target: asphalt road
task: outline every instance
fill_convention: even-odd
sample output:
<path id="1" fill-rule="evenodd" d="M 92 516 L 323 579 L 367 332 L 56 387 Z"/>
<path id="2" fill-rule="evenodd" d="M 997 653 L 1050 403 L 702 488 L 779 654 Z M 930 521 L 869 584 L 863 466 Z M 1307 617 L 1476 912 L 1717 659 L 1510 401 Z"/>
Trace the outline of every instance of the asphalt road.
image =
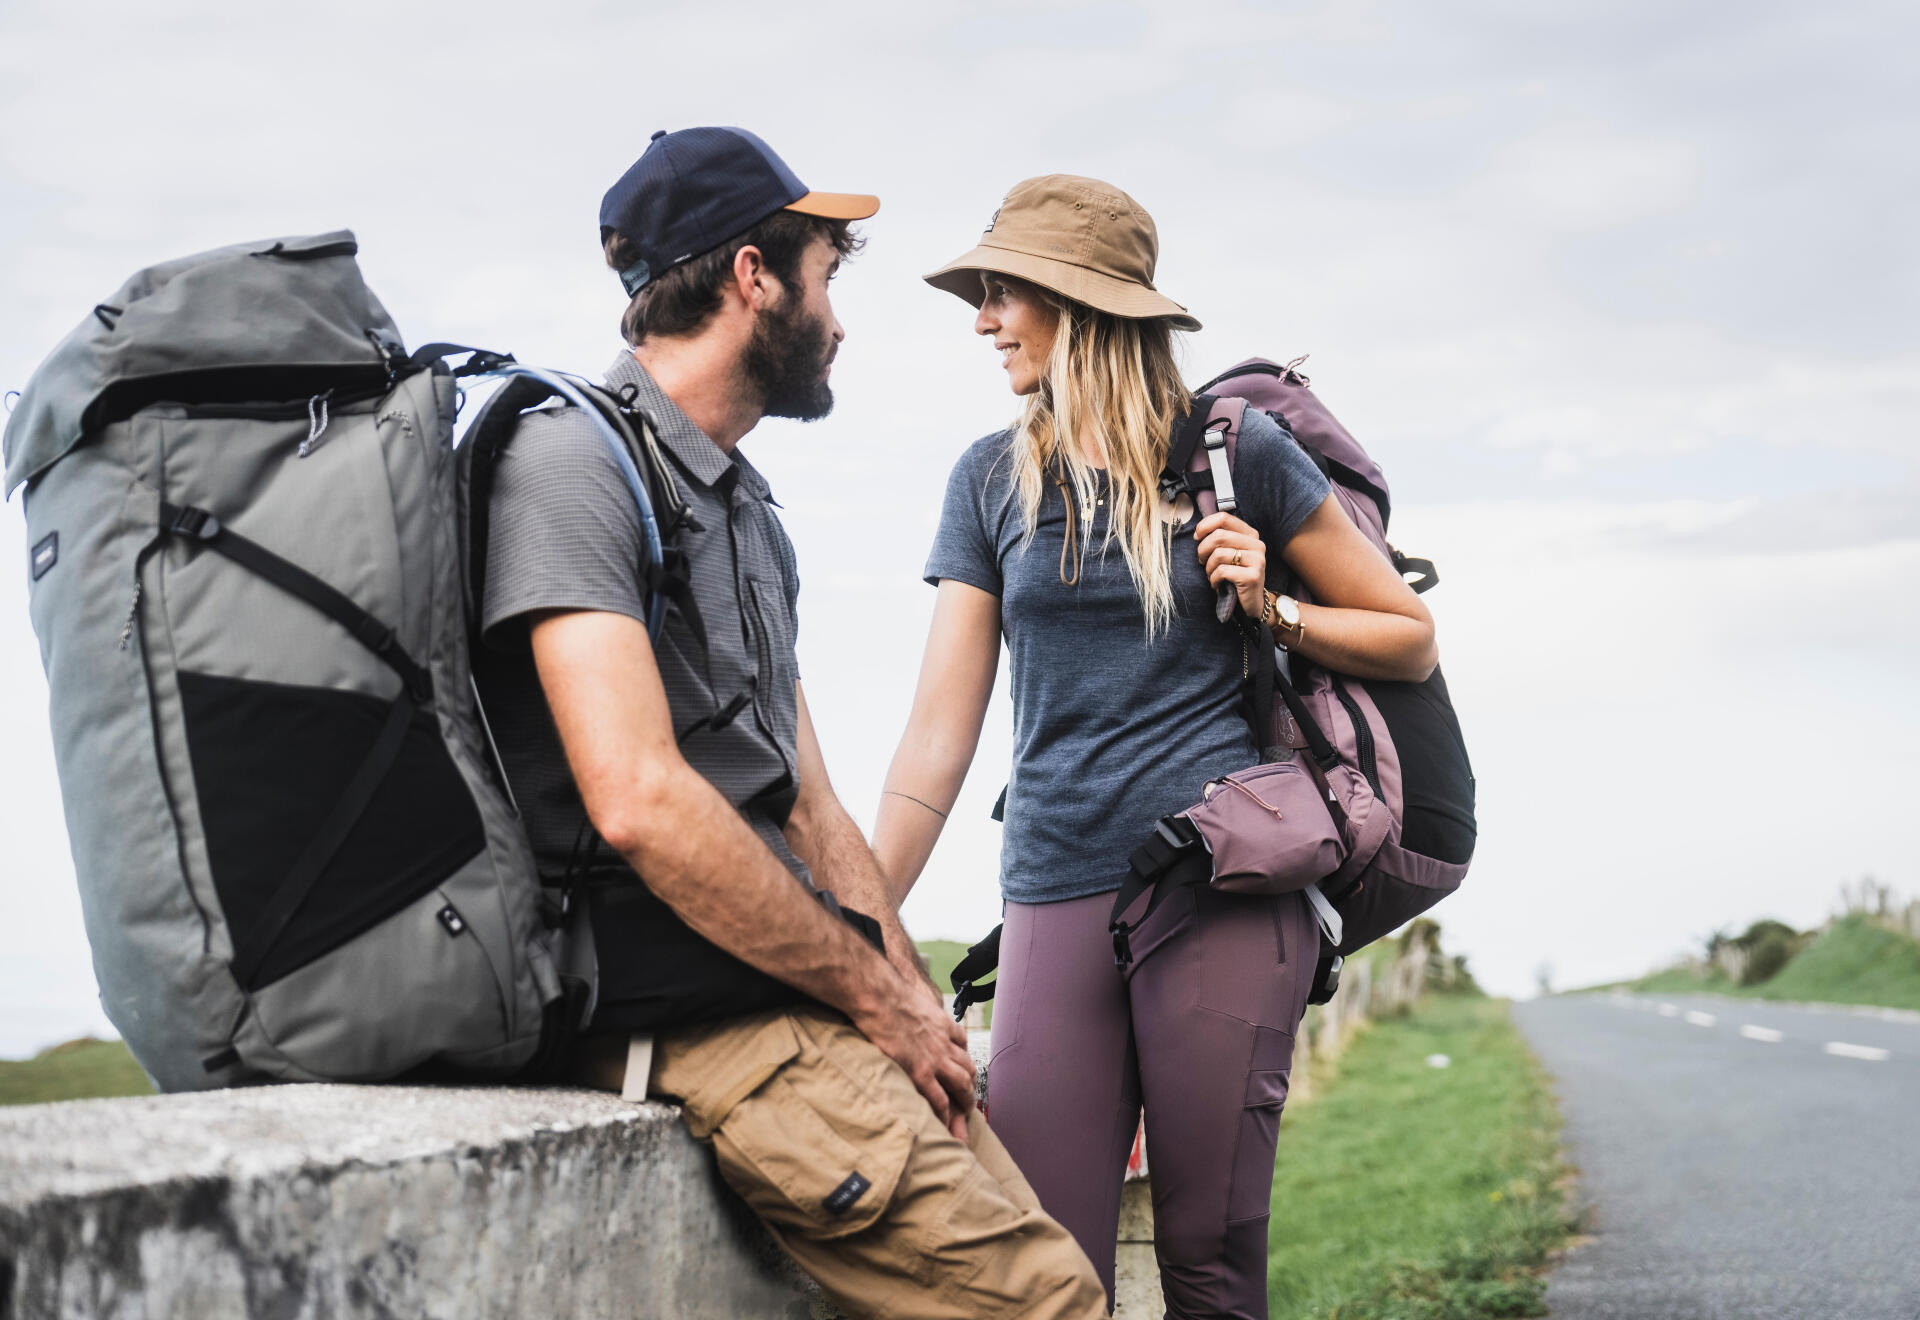
<path id="1" fill-rule="evenodd" d="M 1920 1320 L 1920 1020 L 1884 1019 L 1841 1011 L 1696 996 L 1660 997 L 1594 994 L 1517 1003 L 1514 1018 L 1556 1082 L 1592 1239 L 1572 1252 L 1550 1280 L 1547 1304 L 1557 1320 Z"/>

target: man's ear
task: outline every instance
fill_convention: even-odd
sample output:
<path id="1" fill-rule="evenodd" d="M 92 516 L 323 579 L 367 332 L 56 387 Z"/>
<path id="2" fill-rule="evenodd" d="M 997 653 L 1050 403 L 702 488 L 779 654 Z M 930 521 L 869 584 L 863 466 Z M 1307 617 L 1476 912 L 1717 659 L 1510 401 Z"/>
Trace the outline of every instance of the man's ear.
<path id="1" fill-rule="evenodd" d="M 762 310 L 778 299 L 778 284 L 768 270 L 760 249 L 752 245 L 745 245 L 737 251 L 732 265 L 733 289 L 748 309 L 757 311 Z"/>

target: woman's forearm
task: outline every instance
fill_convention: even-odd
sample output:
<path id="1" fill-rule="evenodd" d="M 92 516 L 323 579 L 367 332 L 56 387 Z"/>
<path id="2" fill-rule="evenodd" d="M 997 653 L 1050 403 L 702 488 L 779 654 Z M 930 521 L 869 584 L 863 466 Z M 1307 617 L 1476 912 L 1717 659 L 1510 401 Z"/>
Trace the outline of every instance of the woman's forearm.
<path id="1" fill-rule="evenodd" d="M 949 815 L 971 762 L 978 731 L 970 739 L 954 736 L 957 731 L 915 727 L 911 722 L 889 769 L 878 810 L 872 849 L 891 885 L 896 906 L 903 901 L 925 867 Z"/>
<path id="2" fill-rule="evenodd" d="M 998 665 L 1000 638 L 999 598 L 963 582 L 942 580 L 909 720 L 885 781 L 873 837 L 873 851 L 891 885 L 896 905 L 903 901 L 924 868 L 957 797 L 976 750 Z"/>
<path id="3" fill-rule="evenodd" d="M 1302 603 L 1299 607 L 1301 629 L 1296 638 L 1280 625 L 1273 630 L 1278 643 L 1330 670 L 1360 678 L 1418 682 L 1429 676 L 1439 660 L 1432 621 L 1385 612 Z"/>

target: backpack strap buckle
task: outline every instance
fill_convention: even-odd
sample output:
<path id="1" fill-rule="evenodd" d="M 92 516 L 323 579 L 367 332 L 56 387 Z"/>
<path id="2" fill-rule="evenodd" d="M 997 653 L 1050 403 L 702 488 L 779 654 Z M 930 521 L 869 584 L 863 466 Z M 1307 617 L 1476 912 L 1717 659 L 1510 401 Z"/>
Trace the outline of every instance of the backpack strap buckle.
<path id="1" fill-rule="evenodd" d="M 208 511 L 194 506 L 175 506 L 167 504 L 162 506 L 161 528 L 165 532 L 195 540 L 210 541 L 218 537 L 223 529 L 218 519 Z"/>

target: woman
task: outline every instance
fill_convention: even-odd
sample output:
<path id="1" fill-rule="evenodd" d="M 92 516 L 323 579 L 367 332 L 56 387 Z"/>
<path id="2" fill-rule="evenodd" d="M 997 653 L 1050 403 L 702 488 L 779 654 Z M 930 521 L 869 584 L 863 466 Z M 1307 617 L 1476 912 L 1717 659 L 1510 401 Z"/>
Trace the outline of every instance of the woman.
<path id="1" fill-rule="evenodd" d="M 978 307 L 974 332 L 990 338 L 1023 408 L 1016 426 L 976 442 L 954 467 L 926 577 L 939 591 L 916 699 L 879 808 L 875 849 L 902 900 L 925 864 L 972 760 L 1005 636 L 1013 675 L 1015 754 L 1006 802 L 1001 872 L 1005 917 L 990 1069 L 990 1120 L 1048 1210 L 1078 1237 L 1112 1293 L 1118 1203 L 1125 1162 L 1144 1101 L 1161 1277 L 1170 1315 L 1265 1316 L 1267 1219 L 1275 1143 L 1295 1033 L 1317 961 L 1319 933 L 1300 895 L 1241 898 L 1183 885 L 1133 934 L 1131 966 L 1117 968 L 1107 926 L 1113 891 L 1156 819 L 1197 802 L 1205 782 L 1259 760 L 1239 706 L 1245 661 L 1240 630 L 1216 620 L 1215 585 L 1230 583 L 1244 612 L 1269 624 L 1278 643 L 1333 669 L 1368 677 L 1423 679 L 1437 662 L 1430 615 L 1344 513 L 1320 473 L 1276 422 L 1249 412 L 1239 439 L 1234 473 L 1241 511 L 1198 521 L 1157 494 L 1171 432 L 1192 399 L 1176 370 L 1171 335 L 1199 323 L 1151 285 L 1158 242 L 1153 222 L 1126 194 L 1095 180 L 1055 174 L 1016 185 L 977 248 L 926 278 Z M 1267 590 L 1292 573 L 1317 603 L 1297 605 Z"/>

